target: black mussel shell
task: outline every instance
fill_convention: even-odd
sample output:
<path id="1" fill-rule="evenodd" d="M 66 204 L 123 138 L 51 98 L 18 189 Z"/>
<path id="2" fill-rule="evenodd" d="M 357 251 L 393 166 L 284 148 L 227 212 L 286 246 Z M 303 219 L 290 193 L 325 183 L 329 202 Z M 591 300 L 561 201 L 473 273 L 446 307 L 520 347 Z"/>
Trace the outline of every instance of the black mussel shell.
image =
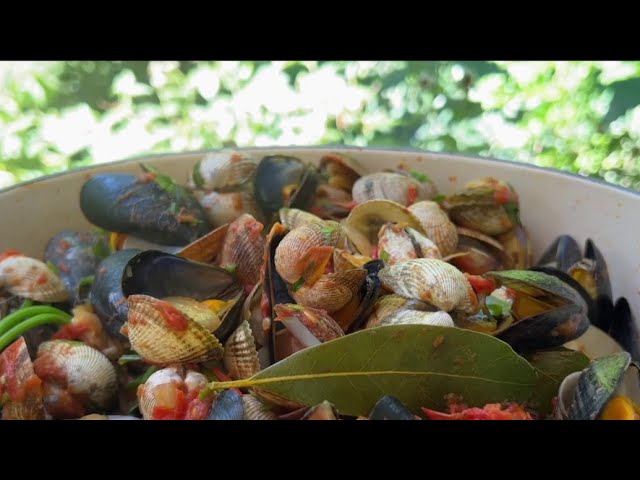
<path id="1" fill-rule="evenodd" d="M 640 362 L 640 332 L 634 318 L 627 300 L 623 296 L 617 300 L 613 311 L 611 325 L 608 334 L 621 345 L 631 356 L 633 362 Z"/>
<path id="2" fill-rule="evenodd" d="M 54 266 L 59 277 L 62 281 L 74 304 L 80 303 L 86 299 L 90 291 L 91 279 L 95 274 L 99 263 L 111 253 L 105 236 L 95 233 L 87 233 L 65 230 L 52 237 L 45 248 L 44 260 Z"/>
<path id="3" fill-rule="evenodd" d="M 355 316 L 355 320 L 350 325 L 347 333 L 351 333 L 361 328 L 365 323 L 371 314 L 378 298 L 381 288 L 381 282 L 378 277 L 378 273 L 384 266 L 384 261 L 377 259 L 366 263 L 363 267 L 367 271 L 367 275 L 363 284 L 360 290 L 360 294 L 361 302 Z"/>
<path id="4" fill-rule="evenodd" d="M 119 332 L 128 317 L 128 306 L 122 288 L 122 282 L 125 269 L 129 261 L 142 251 L 137 249 L 124 249 L 116 252 L 107 257 L 98 265 L 91 288 L 90 299 L 96 313 L 102 322 L 107 331 L 120 340 L 127 339 Z"/>
<path id="5" fill-rule="evenodd" d="M 129 174 L 98 174 L 84 184 L 80 196 L 80 206 L 85 217 L 93 224 L 108 231 L 130 234 L 145 240 L 163 245 L 185 245 L 204 235 L 212 229 L 201 206 L 189 191 L 175 184 L 161 186 L 155 181 Z"/>
<path id="6" fill-rule="evenodd" d="M 236 300 L 235 304 L 225 316 L 221 325 L 213 333 L 220 341 L 224 341 L 237 327 L 242 307 L 242 299 L 243 291 L 235 275 L 224 269 L 207 264 L 189 260 L 182 257 L 155 250 L 147 250 L 131 258 L 127 265 L 122 281 L 122 291 L 126 297 L 137 294 L 147 295 L 159 299 L 176 296 L 188 297 L 200 301 L 215 299 L 228 301 Z"/>
<path id="7" fill-rule="evenodd" d="M 539 313 L 520 319 L 495 336 L 512 346 L 516 351 L 521 352 L 557 347 L 577 338 L 584 334 L 590 325 L 587 304 L 580 293 L 554 275 L 532 270 L 513 270 L 511 271 L 489 272 L 484 276 L 496 280 L 500 286 L 505 286 L 514 290 L 520 295 L 537 299 L 549 305 L 549 309 Z"/>
<path id="8" fill-rule="evenodd" d="M 291 207 L 306 209 L 310 206 L 317 184 L 317 175 L 314 168 L 297 158 L 283 155 L 266 156 L 261 160 L 256 171 L 255 184 L 255 197 L 260 207 L 269 215 L 276 213 L 281 207 Z"/>
<path id="9" fill-rule="evenodd" d="M 569 272 L 578 282 L 581 278 L 585 285 L 588 285 L 588 290 L 594 299 L 600 296 L 607 296 L 612 298 L 612 288 L 605 259 L 599 250 L 591 239 L 587 239 L 585 246 L 585 253 L 584 258 L 569 269 Z"/>
<path id="10" fill-rule="evenodd" d="M 207 420 L 244 420 L 244 404 L 241 395 L 233 390 L 229 389 L 221 392 L 214 401 L 208 416 Z"/>
<path id="11" fill-rule="evenodd" d="M 537 266 L 552 266 L 562 271 L 566 272 L 575 264 L 582 259 L 582 255 L 581 250 L 577 242 L 570 235 L 560 235 L 554 241 L 545 251 L 538 262 Z"/>
<path id="12" fill-rule="evenodd" d="M 267 247 L 267 260 L 265 282 L 264 288 L 269 300 L 269 306 L 271 318 L 275 318 L 273 307 L 279 304 L 295 304 L 295 302 L 289 294 L 288 287 L 286 283 L 278 273 L 275 267 L 275 252 L 278 245 L 286 235 L 287 231 L 273 234 Z M 276 362 L 276 334 L 286 328 L 282 322 L 272 322 L 269 349 L 269 355 L 270 365 Z"/>
<path id="13" fill-rule="evenodd" d="M 379 400 L 374 407 L 369 416 L 369 420 L 417 420 L 416 416 L 401 401 L 395 397 L 390 395 L 386 395 Z"/>

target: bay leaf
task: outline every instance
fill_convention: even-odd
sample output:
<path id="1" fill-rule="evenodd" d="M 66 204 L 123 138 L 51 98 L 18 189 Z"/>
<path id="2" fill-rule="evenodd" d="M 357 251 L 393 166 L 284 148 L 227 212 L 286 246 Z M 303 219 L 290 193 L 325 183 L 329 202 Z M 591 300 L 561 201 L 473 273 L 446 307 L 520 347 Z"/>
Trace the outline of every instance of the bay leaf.
<path id="1" fill-rule="evenodd" d="M 422 325 L 393 325 L 364 330 L 301 351 L 277 363 L 248 379 L 230 382 L 214 382 L 209 385 L 209 390 L 258 387 L 304 405 L 314 405 L 326 400 L 334 404 L 342 415 L 367 416 L 378 400 L 385 395 L 394 395 L 416 413 L 423 407 L 443 410 L 446 406 L 445 395 L 452 393 L 462 396 L 467 405 L 474 406 L 510 401 L 523 403 L 532 397 L 538 381 L 535 369 L 523 358 L 516 354 L 509 345 L 492 336 L 463 329 Z"/>
<path id="2" fill-rule="evenodd" d="M 560 348 L 551 350 L 541 351 L 528 355 L 527 359 L 536 371 L 538 377 L 538 381 L 531 404 L 537 411 L 543 415 L 550 413 L 552 406 L 552 401 L 553 397 L 557 396 L 561 382 L 570 374 L 582 370 L 588 366 L 590 360 L 584 353 L 564 348 Z"/>

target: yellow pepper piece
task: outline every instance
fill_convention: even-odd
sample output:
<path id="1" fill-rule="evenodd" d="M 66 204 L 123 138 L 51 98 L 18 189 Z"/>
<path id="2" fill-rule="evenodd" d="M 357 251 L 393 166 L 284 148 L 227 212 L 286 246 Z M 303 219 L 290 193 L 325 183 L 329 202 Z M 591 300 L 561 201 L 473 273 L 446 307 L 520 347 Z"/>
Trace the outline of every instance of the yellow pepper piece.
<path id="1" fill-rule="evenodd" d="M 127 236 L 126 234 L 116 233 L 117 232 L 112 232 L 109 237 L 109 245 L 112 252 L 114 252 L 122 249 L 122 247 Z"/>
<path id="2" fill-rule="evenodd" d="M 202 302 L 205 305 L 211 309 L 214 313 L 218 313 L 226 306 L 228 302 L 222 300 L 218 300 L 212 299 L 214 300 L 206 300 Z"/>
<path id="3" fill-rule="evenodd" d="M 603 411 L 600 418 L 602 420 L 638 420 L 639 417 L 635 410 L 632 402 L 627 397 L 621 396 L 616 396 L 608 402 Z"/>

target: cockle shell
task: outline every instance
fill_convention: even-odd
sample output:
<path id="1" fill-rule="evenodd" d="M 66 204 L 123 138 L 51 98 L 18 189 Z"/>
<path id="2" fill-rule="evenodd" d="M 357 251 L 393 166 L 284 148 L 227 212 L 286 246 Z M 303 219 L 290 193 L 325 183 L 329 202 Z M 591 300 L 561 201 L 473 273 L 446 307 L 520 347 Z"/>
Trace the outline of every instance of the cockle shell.
<path id="1" fill-rule="evenodd" d="M 324 310 L 330 314 L 339 310 L 343 307 L 355 296 L 365 280 L 367 273 L 365 269 L 352 269 L 330 274 L 324 275 L 310 287 L 304 286 L 295 291 L 290 290 L 290 294 L 298 304 L 309 307 Z"/>
<path id="2" fill-rule="evenodd" d="M 435 259 L 416 259 L 383 268 L 378 275 L 384 287 L 404 297 L 425 301 L 444 311 L 449 312 L 455 309 L 465 313 L 475 313 L 479 309 L 478 300 L 471 286 L 463 273 L 453 266 L 443 261 Z"/>
<path id="3" fill-rule="evenodd" d="M 148 363 L 163 365 L 174 363 L 197 362 L 222 358 L 223 348 L 215 336 L 198 323 L 185 316 L 169 303 L 146 295 L 130 295 L 127 300 L 129 306 L 128 320 L 125 326 L 132 348 Z"/>
<path id="4" fill-rule="evenodd" d="M 247 321 L 243 321 L 230 337 L 226 340 L 223 360 L 226 369 L 230 376 L 235 379 L 243 379 L 248 378 L 256 374 L 260 371 L 260 365 L 255 343 L 249 323 Z"/>
<path id="5" fill-rule="evenodd" d="M 404 206 L 408 206 L 417 201 L 430 199 L 429 190 L 421 182 L 410 176 L 392 172 L 376 172 L 364 176 L 360 178 L 354 183 L 352 191 L 353 200 L 358 204 L 363 203 L 369 200 L 384 199 L 393 201 Z"/>
<path id="6" fill-rule="evenodd" d="M 45 303 L 64 302 L 70 298 L 61 279 L 42 261 L 21 255 L 12 255 L 0 260 L 0 288 L 6 288 L 11 294 Z"/>
<path id="7" fill-rule="evenodd" d="M 380 229 L 378 245 L 378 257 L 382 259 L 387 265 L 392 265 L 417 258 L 441 258 L 440 252 L 437 246 L 432 241 L 416 230 L 411 228 L 396 224 L 387 223 Z"/>
<path id="8" fill-rule="evenodd" d="M 220 266 L 234 271 L 248 293 L 259 280 L 263 258 L 264 240 L 261 234 L 264 226 L 249 214 L 242 214 L 229 225 L 219 261 Z"/>
<path id="9" fill-rule="evenodd" d="M 269 407 L 250 394 L 245 394 L 242 398 L 244 405 L 245 416 L 244 417 L 245 420 L 278 420 L 278 415 L 269 409 Z"/>
<path id="10" fill-rule="evenodd" d="M 452 254 L 456 249 L 458 241 L 458 234 L 455 226 L 448 216 L 446 212 L 441 209 L 437 202 L 430 201 L 421 201 L 410 206 L 409 210 L 418 220 L 426 237 L 431 240 L 437 245 L 442 256 L 446 256 Z"/>

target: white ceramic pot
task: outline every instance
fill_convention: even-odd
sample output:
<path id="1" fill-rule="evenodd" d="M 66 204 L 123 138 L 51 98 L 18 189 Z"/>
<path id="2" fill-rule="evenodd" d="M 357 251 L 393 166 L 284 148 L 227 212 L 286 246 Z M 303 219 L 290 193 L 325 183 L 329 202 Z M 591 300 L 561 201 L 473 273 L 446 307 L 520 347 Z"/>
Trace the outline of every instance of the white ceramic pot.
<path id="1" fill-rule="evenodd" d="M 531 236 L 535 260 L 558 234 L 571 234 L 582 246 L 587 238 L 592 238 L 607 260 L 614 296 L 626 296 L 637 321 L 640 321 L 640 195 L 614 186 L 569 174 L 523 164 L 456 155 L 403 150 L 321 147 L 302 148 L 301 147 L 245 149 L 260 156 L 282 152 L 316 163 L 324 153 L 339 151 L 356 159 L 373 171 L 403 164 L 427 174 L 436 184 L 440 193 L 448 194 L 462 187 L 464 183 L 475 178 L 490 176 L 505 180 L 514 186 L 520 197 L 521 217 Z M 87 229 L 91 227 L 80 211 L 78 200 L 82 183 L 97 172 L 119 172 L 140 173 L 140 163 L 150 164 L 181 182 L 186 182 L 191 167 L 208 152 L 143 157 L 73 171 L 18 185 L 0 192 L 0 216 L 2 223 L 0 250 L 18 249 L 32 256 L 42 257 L 45 244 L 49 238 L 62 229 Z M 587 345 L 579 344 L 596 355 L 607 353 L 616 347 L 608 339 L 600 340 L 599 331 L 591 329 L 585 337 Z"/>

